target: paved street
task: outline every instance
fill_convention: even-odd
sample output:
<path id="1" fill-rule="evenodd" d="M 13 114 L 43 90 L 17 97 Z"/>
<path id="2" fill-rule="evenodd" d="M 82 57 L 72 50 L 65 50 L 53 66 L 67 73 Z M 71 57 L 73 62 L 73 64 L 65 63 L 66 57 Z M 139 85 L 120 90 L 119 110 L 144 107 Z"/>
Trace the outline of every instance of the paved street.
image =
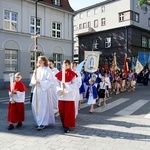
<path id="1" fill-rule="evenodd" d="M 28 91 L 25 104 L 26 112 L 26 119 L 22 128 L 16 129 L 9 131 L 7 129 L 8 124 L 6 119 L 7 119 L 7 91 L 0 91 L 0 149 L 3 150 L 67 150 L 150 150 L 150 85 L 146 86 L 137 86 L 136 91 L 132 92 L 128 92 L 122 93 L 118 95 L 112 95 L 107 101 L 107 106 L 100 107 L 95 106 L 95 114 L 88 114 L 89 106 L 85 103 L 82 104 L 81 109 L 77 118 L 77 127 L 69 133 L 65 134 L 63 132 L 59 118 L 57 116 L 55 126 L 50 126 L 42 131 L 37 131 L 35 127 L 35 122 L 32 115 L 31 107 L 29 102 L 29 98 L 30 92 Z"/>

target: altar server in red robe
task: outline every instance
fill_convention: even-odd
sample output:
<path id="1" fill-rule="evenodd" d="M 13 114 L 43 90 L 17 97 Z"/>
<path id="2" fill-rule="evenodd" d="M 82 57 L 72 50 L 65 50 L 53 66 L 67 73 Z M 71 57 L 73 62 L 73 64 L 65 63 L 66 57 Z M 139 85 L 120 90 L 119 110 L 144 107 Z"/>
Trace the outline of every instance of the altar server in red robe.
<path id="1" fill-rule="evenodd" d="M 23 82 L 21 81 L 22 77 L 21 73 L 19 72 L 18 71 L 15 75 L 15 81 L 13 83 L 13 88 L 12 90 L 9 86 L 8 90 L 9 88 L 9 92 L 10 100 L 8 106 L 8 122 L 10 123 L 8 127 L 8 130 L 10 130 L 14 129 L 14 123 L 17 123 L 16 127 L 21 127 L 25 117 L 24 103 L 25 99 L 25 92 L 27 89 Z"/>
<path id="2" fill-rule="evenodd" d="M 76 117 L 75 113 L 75 109 L 76 87 L 76 80 L 77 74 L 73 71 L 69 68 L 71 68 L 71 64 L 69 60 L 64 60 L 64 64 L 63 62 L 65 68 L 64 72 L 62 71 L 59 72 L 55 75 L 58 81 L 57 88 L 56 86 L 57 91 L 58 105 L 59 109 L 60 117 L 64 130 L 65 133 L 68 133 L 70 131 L 70 127 L 75 127 L 76 125 L 76 121 L 75 117 Z M 63 76 L 65 76 L 65 82 L 61 82 L 63 81 Z"/>

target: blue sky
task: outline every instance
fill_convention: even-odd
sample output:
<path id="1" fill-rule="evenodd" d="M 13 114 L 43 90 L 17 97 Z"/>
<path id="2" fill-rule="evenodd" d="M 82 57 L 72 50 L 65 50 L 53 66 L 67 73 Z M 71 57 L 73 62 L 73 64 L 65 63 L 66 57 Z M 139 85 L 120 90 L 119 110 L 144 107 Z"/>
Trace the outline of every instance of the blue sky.
<path id="1" fill-rule="evenodd" d="M 71 6 L 74 10 L 77 10 L 88 6 L 93 5 L 97 3 L 99 3 L 105 0 L 69 0 L 69 2 Z"/>

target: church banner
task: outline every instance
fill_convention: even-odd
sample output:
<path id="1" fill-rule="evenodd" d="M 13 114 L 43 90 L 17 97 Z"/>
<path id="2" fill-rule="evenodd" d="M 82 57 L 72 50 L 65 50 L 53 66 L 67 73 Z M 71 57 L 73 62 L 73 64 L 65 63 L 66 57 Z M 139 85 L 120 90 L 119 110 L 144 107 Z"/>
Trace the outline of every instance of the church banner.
<path id="1" fill-rule="evenodd" d="M 85 61 L 84 70 L 89 73 L 92 73 L 97 71 L 99 64 L 99 60 L 100 52 L 96 51 L 85 51 Z"/>
<path id="2" fill-rule="evenodd" d="M 135 72 L 138 74 L 142 71 L 144 67 L 143 66 L 137 58 L 137 60 L 135 68 Z"/>

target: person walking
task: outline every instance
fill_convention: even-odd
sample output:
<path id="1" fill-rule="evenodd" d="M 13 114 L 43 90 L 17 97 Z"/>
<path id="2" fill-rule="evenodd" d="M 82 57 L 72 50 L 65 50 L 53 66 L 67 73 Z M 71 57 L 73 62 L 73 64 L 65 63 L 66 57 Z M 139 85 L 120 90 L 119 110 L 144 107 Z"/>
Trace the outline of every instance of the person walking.
<path id="1" fill-rule="evenodd" d="M 96 85 L 95 87 L 94 83 L 95 83 L 94 79 L 90 78 L 89 83 L 89 85 L 86 93 L 86 97 L 88 101 L 87 104 L 91 105 L 89 112 L 92 113 L 94 112 L 94 105 L 96 102 L 97 97 L 98 97 Z"/>
<path id="2" fill-rule="evenodd" d="M 32 77 L 31 82 L 32 85 L 35 85 L 35 87 L 33 91 L 32 106 L 33 115 L 37 125 L 37 130 L 41 130 L 45 128 L 47 126 L 55 123 L 54 113 L 53 106 L 52 94 L 50 90 L 50 87 L 53 86 L 53 77 L 51 69 L 48 66 L 48 59 L 44 56 L 39 56 L 38 59 L 38 67 L 35 71 Z"/>
<path id="3" fill-rule="evenodd" d="M 58 101 L 56 91 L 56 79 L 55 75 L 60 71 L 58 69 L 54 67 L 54 61 L 52 59 L 48 59 L 48 64 L 51 70 L 53 75 L 53 79 L 54 83 L 52 87 L 51 86 L 51 91 L 52 95 L 53 105 L 55 117 L 58 117 L 59 116 Z"/>
<path id="4" fill-rule="evenodd" d="M 60 116 L 61 122 L 65 133 L 66 133 L 70 132 L 70 128 L 75 127 L 76 125 L 76 118 L 75 109 L 76 87 L 76 80 L 77 74 L 73 71 L 71 69 L 71 64 L 69 60 L 64 60 L 63 63 L 64 70 L 62 70 L 55 75 L 57 79 L 57 88 L 56 86 L 58 100 L 58 104 Z M 63 78 L 65 75 L 65 80 L 63 83 Z"/>
<path id="5" fill-rule="evenodd" d="M 25 119 L 25 111 L 24 106 L 25 96 L 25 92 L 27 89 L 23 82 L 21 81 L 22 77 L 21 73 L 19 72 L 18 71 L 15 75 L 15 81 L 13 82 L 13 86 L 12 90 L 10 86 L 8 89 L 9 89 L 10 102 L 9 100 L 8 107 L 8 119 L 7 119 L 10 124 L 9 123 L 8 130 L 10 130 L 14 129 L 14 123 L 17 123 L 16 128 L 17 126 L 17 128 L 22 126 L 23 125 L 22 123 Z"/>

